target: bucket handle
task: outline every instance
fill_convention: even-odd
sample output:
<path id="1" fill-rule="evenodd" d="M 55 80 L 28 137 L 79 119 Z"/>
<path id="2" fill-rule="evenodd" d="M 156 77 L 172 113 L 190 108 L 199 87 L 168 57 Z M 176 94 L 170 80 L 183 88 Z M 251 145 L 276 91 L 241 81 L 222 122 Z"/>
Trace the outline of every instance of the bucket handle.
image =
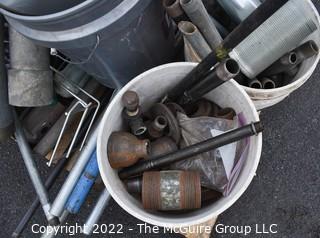
<path id="1" fill-rule="evenodd" d="M 67 59 L 60 55 L 56 49 L 51 49 L 51 55 L 52 55 L 58 58 L 67 63 L 75 65 L 81 65 L 86 63 L 90 61 L 97 49 L 100 43 L 100 36 L 98 35 L 96 35 L 96 42 L 92 50 L 87 58 L 83 61 L 75 62 Z"/>

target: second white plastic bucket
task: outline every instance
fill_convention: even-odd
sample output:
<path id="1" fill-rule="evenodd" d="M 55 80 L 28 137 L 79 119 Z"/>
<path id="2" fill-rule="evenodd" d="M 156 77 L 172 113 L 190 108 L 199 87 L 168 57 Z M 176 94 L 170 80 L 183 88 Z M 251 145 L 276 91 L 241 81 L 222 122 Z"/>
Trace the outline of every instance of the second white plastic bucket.
<path id="1" fill-rule="evenodd" d="M 300 87 L 310 78 L 314 71 L 318 63 L 320 58 L 320 54 L 306 60 L 302 63 L 299 71 L 296 76 L 292 79 L 292 83 L 285 86 L 273 89 L 259 89 L 251 88 L 244 86 L 243 87 L 254 103 L 258 111 L 259 110 L 275 105 L 283 100 Z M 311 0 L 306 0 L 306 6 L 308 7 L 310 14 L 312 14 L 318 29 L 305 39 L 301 44 L 307 41 L 312 40 L 320 47 L 320 17 L 318 12 Z M 185 47 L 185 59 L 190 62 L 200 62 L 199 57 L 194 53 L 190 47 Z"/>
<path id="2" fill-rule="evenodd" d="M 235 203 L 248 187 L 254 176 L 260 160 L 262 145 L 262 135 L 254 136 L 250 138 L 249 152 L 238 179 L 230 195 L 200 209 L 180 214 L 176 214 L 161 212 L 151 212 L 143 209 L 141 202 L 128 193 L 122 182 L 119 178 L 116 170 L 112 169 L 109 164 L 107 154 L 107 144 L 110 134 L 115 131 L 119 131 L 124 129 L 124 124 L 122 116 L 123 107 L 121 101 L 122 95 L 128 90 L 134 90 L 139 94 L 140 98 L 141 106 L 144 111 L 149 109 L 154 103 L 159 101 L 164 94 L 182 80 L 184 76 L 194 68 L 197 64 L 184 62 L 163 65 L 152 69 L 138 76 L 121 89 L 110 104 L 103 118 L 99 132 L 97 144 L 97 151 L 100 173 L 104 183 L 114 200 L 125 210 L 130 214 L 144 222 L 164 227 L 184 227 L 203 223 L 219 215 Z M 252 102 L 246 93 L 238 84 L 231 80 L 213 91 L 206 95 L 206 98 L 213 101 L 223 107 L 231 107 L 235 109 L 237 113 L 243 113 L 247 122 L 248 123 L 260 120 L 258 114 Z"/>

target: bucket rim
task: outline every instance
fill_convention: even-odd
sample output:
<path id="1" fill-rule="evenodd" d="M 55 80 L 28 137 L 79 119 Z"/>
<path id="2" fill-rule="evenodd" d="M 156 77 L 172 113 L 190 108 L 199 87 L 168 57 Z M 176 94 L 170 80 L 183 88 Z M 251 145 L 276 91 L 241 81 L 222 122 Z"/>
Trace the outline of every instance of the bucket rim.
<path id="1" fill-rule="evenodd" d="M 106 125 L 108 123 L 106 119 L 111 112 L 113 107 L 119 100 L 122 95 L 118 94 L 114 98 L 110 103 L 104 115 L 99 128 L 97 143 L 97 155 L 99 168 L 103 181 L 109 192 L 119 205 L 131 215 L 145 222 L 158 226 L 170 228 L 191 226 L 199 223 L 203 223 L 219 215 L 229 208 L 240 198 L 250 185 L 254 177 L 257 170 L 261 155 L 262 149 L 262 132 L 255 138 L 257 147 L 253 156 L 255 158 L 241 187 L 232 197 L 230 196 L 220 207 L 215 209 L 215 211 L 209 210 L 199 214 L 185 218 L 179 218 L 179 224 L 176 218 L 161 218 L 156 215 L 131 206 L 118 197 L 117 188 L 113 188 L 110 184 L 107 176 L 104 176 L 103 169 L 104 160 L 101 153 L 104 148 L 102 145 L 102 141 L 104 133 L 103 129 Z M 188 62 L 177 62 L 175 63 L 171 63 L 158 66 L 147 71 L 137 76 L 124 87 L 120 91 L 126 91 L 132 87 L 138 79 L 143 78 L 150 74 L 169 67 L 190 66 L 196 66 L 198 63 Z M 235 80 L 231 80 L 227 83 L 232 83 L 241 93 L 245 98 L 252 109 L 255 120 L 259 120 L 259 116 L 252 101 L 241 86 Z"/>

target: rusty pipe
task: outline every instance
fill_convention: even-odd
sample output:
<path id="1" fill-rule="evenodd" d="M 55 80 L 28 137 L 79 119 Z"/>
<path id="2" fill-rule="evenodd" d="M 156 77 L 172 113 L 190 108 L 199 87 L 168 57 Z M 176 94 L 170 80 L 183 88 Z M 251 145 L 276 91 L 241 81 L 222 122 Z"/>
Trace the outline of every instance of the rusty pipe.
<path id="1" fill-rule="evenodd" d="M 263 89 L 272 89 L 276 88 L 276 83 L 270 78 L 264 77 L 266 78 L 261 79 L 261 84 L 262 82 Z"/>
<path id="2" fill-rule="evenodd" d="M 146 132 L 147 128 L 144 123 L 142 119 L 140 106 L 139 103 L 139 97 L 137 93 L 133 91 L 128 91 L 123 94 L 122 98 L 122 102 L 124 106 L 123 115 L 124 118 L 127 122 L 130 128 L 132 133 L 137 136 L 144 134 Z"/>
<path id="3" fill-rule="evenodd" d="M 149 140 L 140 140 L 132 134 L 125 132 L 113 132 L 110 137 L 108 141 L 107 148 L 108 160 L 112 168 L 117 169 L 121 168 L 128 167 L 136 163 L 140 159 L 147 159 L 149 156 L 150 144 Z"/>
<path id="4" fill-rule="evenodd" d="M 229 120 L 233 120 L 233 119 L 236 115 L 236 111 L 235 113 L 234 109 L 230 108 L 223 108 L 219 110 L 218 110 L 216 114 L 214 115 L 215 117 Z"/>
<path id="5" fill-rule="evenodd" d="M 175 210 L 185 210 L 196 209 L 201 208 L 201 191 L 200 176 L 198 172 L 188 171 L 162 171 L 158 172 L 157 171 L 153 172 L 146 172 L 143 174 L 142 189 L 142 202 L 144 209 L 149 210 L 174 211 Z"/>
<path id="6" fill-rule="evenodd" d="M 166 129 L 168 125 L 168 121 L 167 121 L 166 117 L 159 115 L 152 121 L 147 124 L 148 135 L 151 139 L 155 139 L 159 138 L 164 135 L 164 130 Z"/>

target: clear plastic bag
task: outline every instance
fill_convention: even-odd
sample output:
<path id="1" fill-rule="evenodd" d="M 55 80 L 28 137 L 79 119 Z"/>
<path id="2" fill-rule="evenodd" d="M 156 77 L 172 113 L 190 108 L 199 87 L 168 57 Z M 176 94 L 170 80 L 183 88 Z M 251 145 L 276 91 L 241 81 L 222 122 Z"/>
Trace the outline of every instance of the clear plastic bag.
<path id="1" fill-rule="evenodd" d="M 171 166 L 172 169 L 189 170 L 199 171 L 201 175 L 201 186 L 219 191 L 225 194 L 228 194 L 231 188 L 228 184 L 230 180 L 234 181 L 233 176 L 237 174 L 233 170 L 238 163 L 243 153 L 246 143 L 240 142 L 236 143 L 233 143 L 217 149 L 207 152 L 186 160 L 178 162 Z M 181 129 L 182 137 L 181 144 L 181 148 L 197 143 L 216 136 L 230 130 L 237 128 L 239 125 L 238 115 L 233 120 L 229 120 L 211 117 L 204 117 L 190 118 L 179 112 L 177 116 Z"/>

